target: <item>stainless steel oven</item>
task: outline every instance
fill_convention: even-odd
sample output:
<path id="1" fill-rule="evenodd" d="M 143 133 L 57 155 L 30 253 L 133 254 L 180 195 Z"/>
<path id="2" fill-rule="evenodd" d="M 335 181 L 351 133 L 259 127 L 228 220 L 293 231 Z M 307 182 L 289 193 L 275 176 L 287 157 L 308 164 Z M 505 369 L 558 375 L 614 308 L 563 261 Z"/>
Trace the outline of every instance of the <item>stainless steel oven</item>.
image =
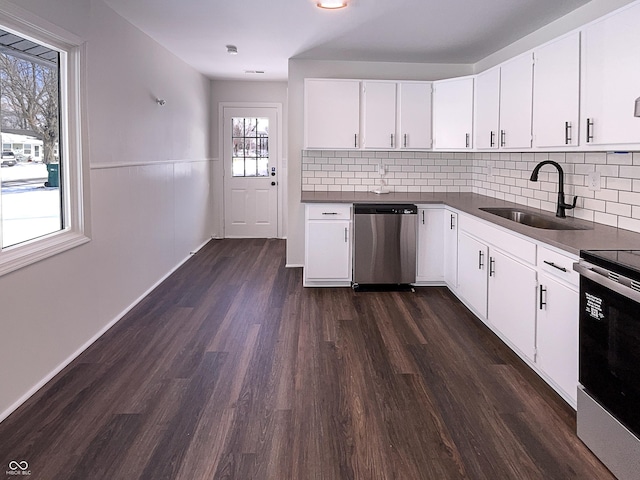
<path id="1" fill-rule="evenodd" d="M 577 434 L 584 442 L 620 480 L 640 479 L 640 251 L 581 251 L 581 261 L 573 265 L 580 276 L 579 359 L 579 380 L 577 422 Z"/>

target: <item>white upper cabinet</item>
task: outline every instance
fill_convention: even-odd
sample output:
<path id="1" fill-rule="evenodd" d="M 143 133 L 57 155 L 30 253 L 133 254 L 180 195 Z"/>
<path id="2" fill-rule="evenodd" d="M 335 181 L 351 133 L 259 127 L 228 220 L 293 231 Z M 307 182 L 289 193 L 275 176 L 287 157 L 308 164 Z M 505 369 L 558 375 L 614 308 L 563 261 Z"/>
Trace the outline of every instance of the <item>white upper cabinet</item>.
<path id="1" fill-rule="evenodd" d="M 343 80 L 305 79 L 304 108 L 304 148 L 358 149 L 360 145 L 360 80 Z"/>
<path id="2" fill-rule="evenodd" d="M 363 143 L 363 148 L 374 149 L 388 149 L 397 147 L 397 127 L 396 123 L 397 101 L 397 86 L 396 82 L 364 81 L 363 87 L 364 134 Z"/>
<path id="3" fill-rule="evenodd" d="M 533 54 L 526 54 L 502 64 L 500 68 L 500 129 L 498 143 L 501 148 L 530 148 L 532 144 L 533 63 Z"/>
<path id="4" fill-rule="evenodd" d="M 499 121 L 500 109 L 500 68 L 497 67 L 477 75 L 475 86 L 475 123 L 474 127 L 475 141 L 476 148 L 481 149 L 498 148 Z"/>
<path id="5" fill-rule="evenodd" d="M 595 145 L 640 143 L 640 118 L 634 117 L 634 102 L 640 95 L 640 4 L 634 4 L 587 26 L 583 29 L 582 46 L 582 94 L 581 137 L 583 145 Z"/>
<path id="6" fill-rule="evenodd" d="M 579 134 L 579 97 L 580 75 L 580 36 L 578 32 L 563 37 L 535 50 L 534 55 L 533 134 L 534 147 L 554 147 L 577 146 Z"/>
<path id="7" fill-rule="evenodd" d="M 434 82 L 433 105 L 433 115 L 434 149 L 472 149 L 474 77 L 462 77 Z"/>
<path id="8" fill-rule="evenodd" d="M 399 148 L 410 149 L 430 149 L 432 146 L 432 87 L 431 83 L 421 82 L 401 82 L 398 84 L 399 102 L 399 133 L 398 144 Z"/>

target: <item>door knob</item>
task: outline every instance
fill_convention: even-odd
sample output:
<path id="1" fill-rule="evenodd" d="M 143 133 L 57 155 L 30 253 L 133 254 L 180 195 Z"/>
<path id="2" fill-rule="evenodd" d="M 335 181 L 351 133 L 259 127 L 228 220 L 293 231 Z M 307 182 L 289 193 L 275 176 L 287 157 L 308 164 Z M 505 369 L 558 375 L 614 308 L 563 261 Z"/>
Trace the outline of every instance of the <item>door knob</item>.
<path id="1" fill-rule="evenodd" d="M 276 184 L 275 180 L 274 182 L 273 180 L 271 183 L 272 186 L 275 186 Z"/>

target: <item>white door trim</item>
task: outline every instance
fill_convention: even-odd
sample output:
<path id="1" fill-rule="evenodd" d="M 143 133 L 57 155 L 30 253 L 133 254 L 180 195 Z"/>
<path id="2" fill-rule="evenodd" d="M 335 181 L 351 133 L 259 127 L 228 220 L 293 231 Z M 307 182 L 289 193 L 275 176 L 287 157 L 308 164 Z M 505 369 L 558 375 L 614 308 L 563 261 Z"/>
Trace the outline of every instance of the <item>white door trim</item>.
<path id="1" fill-rule="evenodd" d="M 217 157 L 222 167 L 220 171 L 224 173 L 224 110 L 227 108 L 275 108 L 277 112 L 277 121 L 278 133 L 277 137 L 278 157 L 276 163 L 278 175 L 278 195 L 277 232 L 278 238 L 283 238 L 283 199 L 286 195 L 286 188 L 287 180 L 285 172 L 283 168 L 283 155 L 284 157 L 283 142 L 284 135 L 283 128 L 283 110 L 282 103 L 266 102 L 219 102 L 218 115 L 218 153 Z M 222 232 L 222 237 L 225 238 L 225 214 L 224 195 L 222 195 L 222 203 L 220 210 L 220 218 L 219 231 Z M 224 189 L 224 177 L 222 183 Z"/>

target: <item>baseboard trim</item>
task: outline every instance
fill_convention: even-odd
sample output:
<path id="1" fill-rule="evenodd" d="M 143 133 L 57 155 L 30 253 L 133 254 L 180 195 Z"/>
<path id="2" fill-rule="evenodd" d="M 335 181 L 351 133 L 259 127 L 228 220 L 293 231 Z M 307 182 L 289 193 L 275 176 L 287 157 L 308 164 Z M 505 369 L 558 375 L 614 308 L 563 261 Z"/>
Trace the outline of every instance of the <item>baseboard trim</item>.
<path id="1" fill-rule="evenodd" d="M 196 253 L 206 245 L 212 239 L 207 240 L 191 252 L 173 268 L 155 283 L 140 296 L 100 330 L 71 355 L 51 371 L 15 402 L 7 409 L 0 414 L 0 423 L 4 420 L 50 381 L 103 335 L 118 322 L 156 288 L 179 268 Z"/>

